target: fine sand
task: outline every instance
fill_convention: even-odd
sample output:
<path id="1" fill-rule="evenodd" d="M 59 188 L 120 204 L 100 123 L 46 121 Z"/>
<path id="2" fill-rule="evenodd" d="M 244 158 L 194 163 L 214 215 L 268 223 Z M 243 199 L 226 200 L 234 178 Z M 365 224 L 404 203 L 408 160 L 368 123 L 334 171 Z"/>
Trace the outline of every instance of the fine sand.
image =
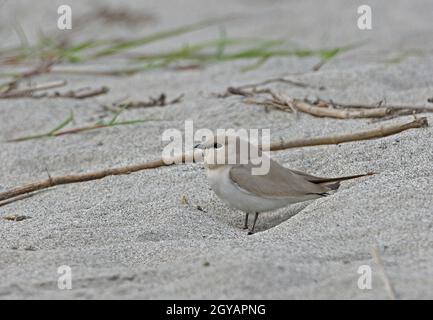
<path id="1" fill-rule="evenodd" d="M 386 285 L 388 280 L 399 299 L 433 298 L 433 130 L 431 126 L 380 139 L 327 146 L 293 149 L 272 153 L 273 158 L 288 167 L 323 176 L 351 175 L 373 171 L 378 175 L 344 182 L 338 192 L 330 196 L 265 214 L 259 218 L 256 235 L 248 236 L 243 228 L 243 213 L 226 207 L 209 188 L 203 163 L 165 167 L 83 183 L 60 186 L 0 207 L 0 217 L 27 216 L 23 221 L 0 220 L 0 299 L 22 298 L 87 299 L 105 298 L 162 299 L 199 299 L 204 298 L 273 299 L 387 299 L 392 296 Z M 19 45 L 19 38 L 13 27 L 19 21 L 29 40 L 33 42 L 39 30 L 59 36 L 64 32 L 73 32 L 73 39 L 136 37 L 211 18 L 231 16 L 224 24 L 227 36 L 285 39 L 295 47 L 316 49 L 362 43 L 359 47 L 339 55 L 317 71 L 311 71 L 319 58 L 275 57 L 249 73 L 240 71 L 255 60 L 227 61 L 189 70 L 157 69 L 125 77 L 61 74 L 53 73 L 32 78 L 37 83 L 66 79 L 69 88 L 108 86 L 109 94 L 83 100 L 67 99 L 0 99 L 0 192 L 25 183 L 71 173 L 81 173 L 159 159 L 163 146 L 161 134 L 168 127 L 183 130 L 185 119 L 194 120 L 194 128 L 271 128 L 272 139 L 313 137 L 371 129 L 384 125 L 409 121 L 414 117 L 403 117 L 377 122 L 366 120 L 340 120 L 289 113 L 241 103 L 241 97 L 218 98 L 213 94 L 223 92 L 228 87 L 286 76 L 324 89 L 301 88 L 279 83 L 268 86 L 294 97 L 314 96 L 349 103 L 375 103 L 386 98 L 386 104 L 430 105 L 426 100 L 433 96 L 433 1 L 370 1 L 373 11 L 373 30 L 361 31 L 356 25 L 358 1 L 285 1 L 234 0 L 209 1 L 122 1 L 122 8 L 153 15 L 133 24 L 93 22 L 81 30 L 78 21 L 71 31 L 57 31 L 57 7 L 63 1 L 0 1 L 0 47 Z M 185 94 L 182 102 L 174 105 L 128 110 L 120 115 L 121 120 L 149 118 L 148 122 L 53 138 L 14 143 L 3 142 L 8 139 L 49 131 L 74 112 L 75 120 L 71 127 L 94 123 L 108 114 L 100 107 L 126 96 L 140 101 L 162 93 L 170 99 Z M 220 37 L 219 27 L 214 26 L 137 49 L 138 52 L 154 52 Z M 119 6 L 117 1 L 71 1 L 74 19 L 100 5 Z M 71 266 L 73 290 L 58 290 L 58 270 L 61 265 Z M 372 289 L 358 289 L 359 269 L 363 264 L 372 267 Z M 97 68 L 116 67 L 122 60 L 114 57 L 74 67 Z M 381 266 L 375 263 L 371 253 L 375 247 L 380 256 Z M 1 73 L 16 69 L 9 66 L 0 68 Z M 433 124 L 433 114 L 425 114 L 429 121 Z"/>

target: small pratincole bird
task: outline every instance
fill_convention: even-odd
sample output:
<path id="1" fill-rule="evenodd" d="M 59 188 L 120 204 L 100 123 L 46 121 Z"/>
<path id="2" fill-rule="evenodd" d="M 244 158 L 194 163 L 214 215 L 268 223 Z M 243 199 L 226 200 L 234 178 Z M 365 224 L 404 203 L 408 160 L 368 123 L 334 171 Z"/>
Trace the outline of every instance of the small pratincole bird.
<path id="1" fill-rule="evenodd" d="M 248 229 L 248 219 L 250 212 L 255 214 L 252 227 L 248 234 L 253 234 L 259 213 L 274 210 L 292 204 L 315 199 L 329 195 L 329 191 L 338 190 L 341 181 L 372 175 L 372 173 L 332 178 L 318 177 L 298 171 L 289 169 L 282 166 L 268 157 L 263 152 L 260 156 L 258 147 L 238 137 L 222 136 L 216 136 L 194 147 L 204 150 L 204 162 L 207 169 L 207 175 L 211 187 L 218 196 L 231 207 L 238 209 L 246 213 L 244 229 Z M 261 174 L 253 174 L 253 169 L 259 167 L 256 160 L 269 161 L 267 173 Z M 248 147 L 247 155 L 241 154 L 243 142 Z"/>

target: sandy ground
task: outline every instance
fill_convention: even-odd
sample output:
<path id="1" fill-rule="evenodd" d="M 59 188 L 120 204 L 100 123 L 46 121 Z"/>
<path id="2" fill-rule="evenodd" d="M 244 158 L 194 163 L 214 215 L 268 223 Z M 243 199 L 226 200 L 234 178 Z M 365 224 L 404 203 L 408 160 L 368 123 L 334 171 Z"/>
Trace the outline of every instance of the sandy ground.
<path id="1" fill-rule="evenodd" d="M 384 271 L 373 262 L 372 247 L 378 247 L 384 270 L 400 299 L 433 298 L 433 147 L 433 128 L 409 130 L 384 139 L 349 143 L 341 145 L 296 149 L 274 153 L 274 158 L 288 167 L 328 176 L 376 171 L 378 175 L 343 183 L 340 191 L 329 197 L 279 210 L 261 217 L 255 235 L 249 236 L 242 230 L 243 214 L 224 205 L 209 188 L 203 164 L 181 165 L 156 169 L 84 183 L 57 187 L 29 198 L 0 207 L 0 216 L 24 215 L 32 218 L 17 222 L 0 219 L 0 298 L 81 298 L 188 299 L 192 298 L 359 299 L 390 298 L 384 283 Z M 100 104 L 109 103 L 126 95 L 139 100 L 165 92 L 170 98 L 185 93 L 184 101 L 178 105 L 125 111 L 121 119 L 150 118 L 150 122 L 55 138 L 16 143 L 0 142 L 0 191 L 28 182 L 55 176 L 143 162 L 160 157 L 162 149 L 161 134 L 167 128 L 183 129 L 185 119 L 193 119 L 196 128 L 271 128 L 273 140 L 281 137 L 300 138 L 347 132 L 407 121 L 409 116 L 377 123 L 364 120 L 333 120 L 293 114 L 241 104 L 239 96 L 220 100 L 211 94 L 221 92 L 227 87 L 298 73 L 295 79 L 326 88 L 322 91 L 294 87 L 281 84 L 271 86 L 295 97 L 319 95 L 336 101 L 373 103 L 385 98 L 387 103 L 425 105 L 433 93 L 433 26 L 431 1 L 370 1 L 373 11 L 373 31 L 360 31 L 356 25 L 358 1 L 327 1 L 318 5 L 318 1 L 123 1 L 125 8 L 153 15 L 151 19 L 131 25 L 95 23 L 81 31 L 77 25 L 73 35 L 76 39 L 137 36 L 218 16 L 232 15 L 234 19 L 224 24 L 228 35 L 234 37 L 254 36 L 286 39 L 298 47 L 321 48 L 364 42 L 363 46 L 339 56 L 316 72 L 310 71 L 318 58 L 275 57 L 254 71 L 240 72 L 250 61 L 224 62 L 198 70 L 156 70 L 121 78 L 52 74 L 38 77 L 35 82 L 66 79 L 72 88 L 104 85 L 110 87 L 110 94 L 86 100 L 60 99 L 21 99 L 0 101 L 0 140 L 48 131 L 74 111 L 76 125 L 94 123 L 101 115 Z M 31 41 L 39 29 L 57 34 L 67 31 L 56 31 L 57 1 L 5 1 L 0 8 L 0 36 L 3 46 L 18 44 L 18 38 L 12 27 L 18 20 Z M 175 47 L 183 44 L 218 37 L 218 28 L 213 27 L 154 45 L 149 50 Z M 59 290 L 57 267 L 68 264 L 72 270 L 72 290 Z M 359 290 L 357 269 L 363 265 L 372 266 L 372 290 Z M 70 1 L 74 17 L 110 1 Z M 98 61 L 100 67 L 116 65 L 117 59 Z M 181 197 L 187 197 L 189 204 L 182 204 Z M 392 64 L 386 59 L 400 58 Z M 432 124 L 433 116 L 426 114 Z"/>

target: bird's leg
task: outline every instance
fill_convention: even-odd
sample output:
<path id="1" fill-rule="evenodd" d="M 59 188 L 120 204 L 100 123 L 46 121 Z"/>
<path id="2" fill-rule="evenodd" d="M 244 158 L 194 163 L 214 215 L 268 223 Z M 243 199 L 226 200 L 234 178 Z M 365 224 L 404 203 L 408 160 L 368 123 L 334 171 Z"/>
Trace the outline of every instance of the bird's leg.
<path id="1" fill-rule="evenodd" d="M 252 229 L 247 233 L 250 235 L 254 233 L 254 229 L 256 224 L 256 222 L 258 218 L 259 213 L 257 212 L 256 211 L 255 216 L 253 222 L 253 224 Z"/>
<path id="2" fill-rule="evenodd" d="M 248 229 L 248 221 L 249 213 L 246 213 L 245 217 L 244 228 L 244 229 Z"/>

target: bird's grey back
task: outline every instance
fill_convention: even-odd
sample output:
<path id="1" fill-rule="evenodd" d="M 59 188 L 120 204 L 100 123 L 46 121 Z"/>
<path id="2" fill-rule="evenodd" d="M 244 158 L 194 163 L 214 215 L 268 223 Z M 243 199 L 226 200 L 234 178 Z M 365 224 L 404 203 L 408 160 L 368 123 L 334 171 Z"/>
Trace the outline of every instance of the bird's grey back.
<path id="1" fill-rule="evenodd" d="M 230 179 L 234 182 L 241 188 L 249 192 L 259 196 L 272 198 L 301 197 L 307 194 L 319 194 L 326 193 L 329 189 L 319 184 L 308 181 L 308 176 L 310 179 L 317 178 L 300 172 L 296 172 L 284 167 L 272 160 L 270 160 L 270 167 L 268 173 L 264 175 L 252 175 L 252 168 L 256 167 L 252 163 L 241 165 L 234 165 L 230 170 Z"/>

